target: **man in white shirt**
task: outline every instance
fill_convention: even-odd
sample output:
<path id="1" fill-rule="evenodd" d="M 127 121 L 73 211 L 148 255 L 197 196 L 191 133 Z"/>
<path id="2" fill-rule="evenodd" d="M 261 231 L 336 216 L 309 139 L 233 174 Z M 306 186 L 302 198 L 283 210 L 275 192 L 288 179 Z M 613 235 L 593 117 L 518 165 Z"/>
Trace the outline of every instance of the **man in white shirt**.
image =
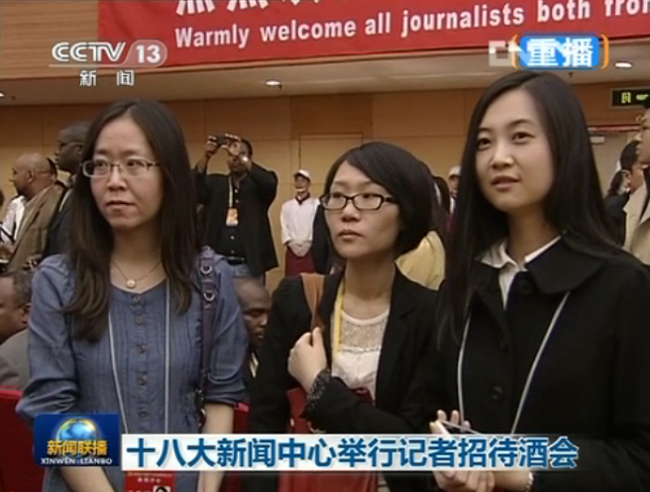
<path id="1" fill-rule="evenodd" d="M 307 170 L 299 170 L 294 175 L 294 185 L 296 192 L 295 198 L 286 202 L 282 205 L 280 218 L 282 234 L 282 243 L 286 247 L 285 266 L 285 276 L 293 276 L 302 273 L 315 271 L 311 251 L 314 217 L 319 204 L 318 199 L 310 197 L 311 175 Z"/>
<path id="2" fill-rule="evenodd" d="M 23 216 L 25 205 L 25 197 L 18 195 L 11 199 L 7 207 L 7 210 L 2 224 L 3 228 L 2 233 L 2 242 L 13 242 L 15 239 Z"/>

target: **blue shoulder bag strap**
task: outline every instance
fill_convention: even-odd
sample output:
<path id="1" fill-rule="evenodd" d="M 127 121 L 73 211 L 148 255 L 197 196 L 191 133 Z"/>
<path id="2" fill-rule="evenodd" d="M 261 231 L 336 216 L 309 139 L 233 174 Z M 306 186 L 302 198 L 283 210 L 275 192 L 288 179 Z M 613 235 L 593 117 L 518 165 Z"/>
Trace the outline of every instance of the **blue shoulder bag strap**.
<path id="1" fill-rule="evenodd" d="M 199 411 L 200 423 L 201 429 L 205 423 L 206 416 L 204 407 L 205 399 L 205 390 L 207 382 L 208 367 L 210 360 L 210 353 L 212 346 L 211 342 L 215 317 L 217 313 L 218 301 L 218 279 L 215 283 L 216 276 L 214 271 L 215 255 L 211 249 L 206 248 L 201 252 L 200 261 L 200 271 L 202 310 L 202 316 L 203 320 L 202 324 L 200 373 L 199 386 L 197 390 L 197 406 Z"/>

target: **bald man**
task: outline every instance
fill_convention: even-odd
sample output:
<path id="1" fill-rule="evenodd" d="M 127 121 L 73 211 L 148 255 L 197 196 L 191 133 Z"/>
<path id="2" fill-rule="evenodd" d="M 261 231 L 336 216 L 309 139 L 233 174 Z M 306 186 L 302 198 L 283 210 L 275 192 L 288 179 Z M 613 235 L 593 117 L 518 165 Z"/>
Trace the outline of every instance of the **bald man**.
<path id="1" fill-rule="evenodd" d="M 10 258 L 6 270 L 10 272 L 26 268 L 33 268 L 42 256 L 46 244 L 48 228 L 64 189 L 56 183 L 56 175 L 52 173 L 52 166 L 46 157 L 37 153 L 28 153 L 20 156 L 12 170 L 12 180 L 18 194 L 24 197 L 26 201 L 23 217 L 14 244 L 9 246 Z"/>
<path id="2" fill-rule="evenodd" d="M 266 287 L 256 279 L 244 277 L 235 278 L 235 285 L 247 329 L 249 336 L 249 356 L 244 368 L 244 380 L 247 387 L 255 376 L 257 368 L 258 355 L 263 341 L 266 328 L 271 307 L 271 297 Z"/>

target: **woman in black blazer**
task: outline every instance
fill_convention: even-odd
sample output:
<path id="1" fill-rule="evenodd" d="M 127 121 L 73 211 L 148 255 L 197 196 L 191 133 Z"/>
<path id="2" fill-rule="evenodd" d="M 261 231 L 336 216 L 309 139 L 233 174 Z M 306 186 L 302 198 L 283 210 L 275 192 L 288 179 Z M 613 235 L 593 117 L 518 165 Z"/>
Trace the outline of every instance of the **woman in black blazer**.
<path id="1" fill-rule="evenodd" d="M 636 259 L 618 249 L 609 232 L 586 122 L 580 104 L 567 84 L 550 73 L 516 72 L 492 84 L 479 100 L 472 117 L 463 158 L 456 227 L 451 231 L 446 282 L 440 291 L 439 348 L 431 357 L 432 364 L 441 360 L 443 365 L 429 371 L 429 376 L 439 378 L 424 391 L 440 409 L 460 411 L 459 420 L 469 420 L 476 431 L 494 434 L 527 434 L 554 437 L 565 435 L 580 448 L 576 470 L 496 472 L 491 476 L 503 490 L 522 492 L 638 492 L 650 490 L 650 278 Z M 456 472 L 450 475 L 435 474 L 439 486 L 446 491 L 484 491 L 490 472 Z M 433 397 L 447 391 L 446 406 Z"/>
<path id="2" fill-rule="evenodd" d="M 325 326 L 310 333 L 311 315 L 300 278 L 285 279 L 276 291 L 257 374 L 251 393 L 250 427 L 253 433 L 285 433 L 290 416 L 286 391 L 299 386 L 310 394 L 306 416 L 314 427 L 330 433 L 406 433 L 426 425 L 426 414 L 418 401 L 408 395 L 417 368 L 433 338 L 436 293 L 406 279 L 395 267 L 395 258 L 417 246 L 429 229 L 433 196 L 429 170 L 409 153 L 390 144 L 370 143 L 345 153 L 330 169 L 321 201 L 335 249 L 346 262 L 344 271 L 327 277 L 319 312 Z M 425 491 L 430 480 L 426 475 L 396 476 L 387 474 L 382 490 L 412 492 Z M 277 490 L 277 476 L 256 476 L 247 477 L 247 490 L 258 492 Z M 374 405 L 365 402 L 353 390 L 367 388 L 374 397 Z"/>

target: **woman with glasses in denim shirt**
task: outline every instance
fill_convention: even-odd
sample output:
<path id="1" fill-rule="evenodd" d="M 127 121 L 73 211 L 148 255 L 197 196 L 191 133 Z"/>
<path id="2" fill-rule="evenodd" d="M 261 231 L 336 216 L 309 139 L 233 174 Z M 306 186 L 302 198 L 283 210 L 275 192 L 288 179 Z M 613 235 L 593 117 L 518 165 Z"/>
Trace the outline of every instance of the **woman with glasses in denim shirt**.
<path id="1" fill-rule="evenodd" d="M 250 427 L 253 433 L 284 433 L 291 417 L 286 391 L 300 387 L 310 395 L 305 415 L 314 428 L 336 434 L 403 434 L 422 426 L 419 402 L 410 398 L 409 384 L 432 336 L 436 293 L 407 279 L 396 267 L 395 258 L 416 247 L 429 231 L 432 211 L 433 191 L 429 169 L 405 150 L 386 143 L 370 143 L 349 151 L 335 162 L 329 172 L 321 201 L 334 248 L 345 261 L 344 271 L 325 277 L 322 300 L 318 311 L 324 325 L 310 332 L 312 318 L 300 278 L 285 279 L 276 290 L 256 378 L 251 391 Z M 427 489 L 427 481 L 418 476 L 390 476 L 379 477 L 379 490 L 414 492 Z M 261 492 L 277 490 L 277 474 L 246 476 L 246 490 Z M 360 397 L 354 390 L 368 390 L 374 404 Z"/>
<path id="2" fill-rule="evenodd" d="M 29 351 L 31 378 L 17 411 L 30 422 L 41 413 L 119 413 L 123 433 L 199 433 L 201 425 L 200 411 L 205 411 L 204 433 L 228 433 L 232 430 L 233 406 L 243 398 L 245 390 L 240 370 L 247 350 L 247 337 L 228 265 L 208 249 L 201 251 L 196 224 L 196 202 L 183 132 L 170 111 L 157 102 L 116 102 L 99 115 L 93 123 L 84 147 L 82 172 L 76 179 L 71 212 L 72 227 L 68 254 L 46 258 L 35 275 L 29 327 Z M 43 490 L 55 492 L 116 492 L 124 490 L 125 477 L 119 468 L 73 468 L 47 469 Z M 221 478 L 220 474 L 178 473 L 174 490 L 217 492 Z M 218 293 L 213 301 L 218 307 L 211 326 L 203 327 L 202 274 L 208 275 Z M 209 345 L 205 362 L 207 372 L 202 405 L 197 399 L 204 343 Z M 211 336 L 203 340 L 204 327 Z"/>

